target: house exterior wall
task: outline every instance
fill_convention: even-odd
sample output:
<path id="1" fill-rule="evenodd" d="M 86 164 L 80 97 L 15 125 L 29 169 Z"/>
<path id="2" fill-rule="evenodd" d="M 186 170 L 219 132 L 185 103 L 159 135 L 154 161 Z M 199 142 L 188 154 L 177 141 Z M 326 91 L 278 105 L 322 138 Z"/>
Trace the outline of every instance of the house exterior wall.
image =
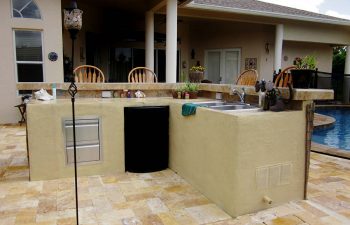
<path id="1" fill-rule="evenodd" d="M 342 45 L 350 45 L 350 27 L 345 25 L 328 24 L 322 23 L 310 22 L 299 20 L 298 21 L 287 19 L 264 16 L 244 14 L 230 12 L 226 10 L 218 11 L 218 9 L 213 8 L 209 10 L 194 9 L 189 7 L 190 8 L 183 8 L 179 10 L 179 15 L 188 17 L 192 17 L 204 19 L 209 19 L 223 21 L 238 21 L 250 23 L 261 24 L 268 24 L 274 26 L 277 24 L 284 24 L 284 40 L 309 42 L 324 43 Z"/>
<path id="2" fill-rule="evenodd" d="M 302 23 L 304 22 L 292 23 L 291 22 L 284 24 L 284 40 L 293 41 L 313 42 L 316 43 L 324 43 L 342 45 L 350 45 L 350 31 L 349 27 L 345 28 L 340 26 L 320 24 Z"/>
<path id="3" fill-rule="evenodd" d="M 241 72 L 245 70 L 245 58 L 257 58 L 257 71 L 258 69 L 260 79 L 271 80 L 273 73 L 273 64 L 275 36 L 275 27 L 270 25 L 230 22 L 213 22 L 203 21 L 201 22 L 193 22 L 190 27 L 190 48 L 194 49 L 196 54 L 196 58 L 190 61 L 190 67 L 200 61 L 201 65 L 204 65 L 205 61 L 205 50 L 216 49 L 220 49 L 241 48 L 241 61 L 240 68 Z M 302 42 L 296 42 L 284 40 L 283 45 L 282 64 L 282 68 L 292 65 L 295 57 L 302 57 L 311 54 L 316 56 L 318 63 L 318 67 L 320 71 L 331 72 L 332 68 L 332 48 L 329 44 Z M 269 43 L 269 54 L 265 50 L 265 44 Z"/>
<path id="4" fill-rule="evenodd" d="M 296 57 L 302 57 L 308 55 L 314 55 L 317 60 L 317 67 L 319 71 L 326 72 L 331 72 L 332 70 L 333 51 L 332 47 L 328 44 L 315 43 L 305 42 L 300 42 L 284 41 L 283 45 L 282 62 L 282 68 L 289 67 L 287 66 L 293 65 L 293 62 Z"/>
<path id="5" fill-rule="evenodd" d="M 35 1 L 40 9 L 42 19 L 32 19 L 12 18 L 12 11 L 11 0 L 6 1 L 0 1 L 0 32 L 1 36 L 0 47 L 0 95 L 3 96 L 1 103 L 0 118 L 0 124 L 9 123 L 16 123 L 19 119 L 20 114 L 14 106 L 21 103 L 20 97 L 17 94 L 16 88 L 17 76 L 15 68 L 15 48 L 13 29 L 36 30 L 42 31 L 43 61 L 43 74 L 45 82 L 63 82 L 62 40 L 62 25 L 61 0 L 35 0 Z M 56 52 L 58 55 L 58 60 L 52 63 L 47 57 L 50 52 Z"/>
<path id="6" fill-rule="evenodd" d="M 258 63 L 257 68 L 259 72 L 260 78 L 266 78 L 272 77 L 273 58 L 274 27 L 256 24 L 231 22 L 213 22 L 203 21 L 201 22 L 195 22 L 191 24 L 190 31 L 190 40 L 191 46 L 195 51 L 196 55 L 195 59 L 190 61 L 190 66 L 195 65 L 197 61 L 200 61 L 201 65 L 204 65 L 205 59 L 205 50 L 216 49 L 220 49 L 241 48 L 241 61 L 240 68 L 242 72 L 245 67 L 245 58 L 257 58 Z M 265 47 L 265 43 L 269 43 L 270 52 L 266 54 Z"/>

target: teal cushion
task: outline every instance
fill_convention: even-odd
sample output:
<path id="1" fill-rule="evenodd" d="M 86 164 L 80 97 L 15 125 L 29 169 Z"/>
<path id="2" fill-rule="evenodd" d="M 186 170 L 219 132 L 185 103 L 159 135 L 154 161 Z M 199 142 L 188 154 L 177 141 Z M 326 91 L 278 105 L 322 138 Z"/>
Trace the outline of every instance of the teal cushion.
<path id="1" fill-rule="evenodd" d="M 198 106 L 198 105 L 191 103 L 186 103 L 182 105 L 182 114 L 183 116 L 187 116 L 194 115 L 196 113 L 196 109 Z"/>

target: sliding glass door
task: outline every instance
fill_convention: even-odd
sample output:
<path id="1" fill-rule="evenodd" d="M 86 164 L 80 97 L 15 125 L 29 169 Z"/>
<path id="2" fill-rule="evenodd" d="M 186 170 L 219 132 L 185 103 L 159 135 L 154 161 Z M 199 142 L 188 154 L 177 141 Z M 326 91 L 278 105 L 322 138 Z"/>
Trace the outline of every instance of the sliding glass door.
<path id="1" fill-rule="evenodd" d="M 214 50 L 205 50 L 205 65 L 206 69 L 205 76 L 206 78 L 214 83 L 224 83 L 231 84 L 235 82 L 240 72 L 241 53 L 239 49 L 218 49 Z"/>

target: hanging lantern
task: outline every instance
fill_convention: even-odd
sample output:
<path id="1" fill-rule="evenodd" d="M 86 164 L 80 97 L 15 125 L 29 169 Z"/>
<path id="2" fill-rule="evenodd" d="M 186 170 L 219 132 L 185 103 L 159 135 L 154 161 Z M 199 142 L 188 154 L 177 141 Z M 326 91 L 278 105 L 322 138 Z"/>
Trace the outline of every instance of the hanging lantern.
<path id="1" fill-rule="evenodd" d="M 65 9 L 63 10 L 64 16 L 64 28 L 68 30 L 81 30 L 82 26 L 82 17 L 83 11 L 79 9 L 75 8 L 73 9 Z"/>

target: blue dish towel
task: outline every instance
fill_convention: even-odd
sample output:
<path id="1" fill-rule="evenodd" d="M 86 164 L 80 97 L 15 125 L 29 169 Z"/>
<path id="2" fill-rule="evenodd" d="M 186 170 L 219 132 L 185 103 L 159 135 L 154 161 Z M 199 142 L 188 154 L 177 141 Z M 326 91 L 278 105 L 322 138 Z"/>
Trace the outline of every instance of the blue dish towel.
<path id="1" fill-rule="evenodd" d="M 191 103 L 186 103 L 182 105 L 182 114 L 183 116 L 187 116 L 194 115 L 196 113 L 196 109 L 198 106 L 198 105 Z"/>

